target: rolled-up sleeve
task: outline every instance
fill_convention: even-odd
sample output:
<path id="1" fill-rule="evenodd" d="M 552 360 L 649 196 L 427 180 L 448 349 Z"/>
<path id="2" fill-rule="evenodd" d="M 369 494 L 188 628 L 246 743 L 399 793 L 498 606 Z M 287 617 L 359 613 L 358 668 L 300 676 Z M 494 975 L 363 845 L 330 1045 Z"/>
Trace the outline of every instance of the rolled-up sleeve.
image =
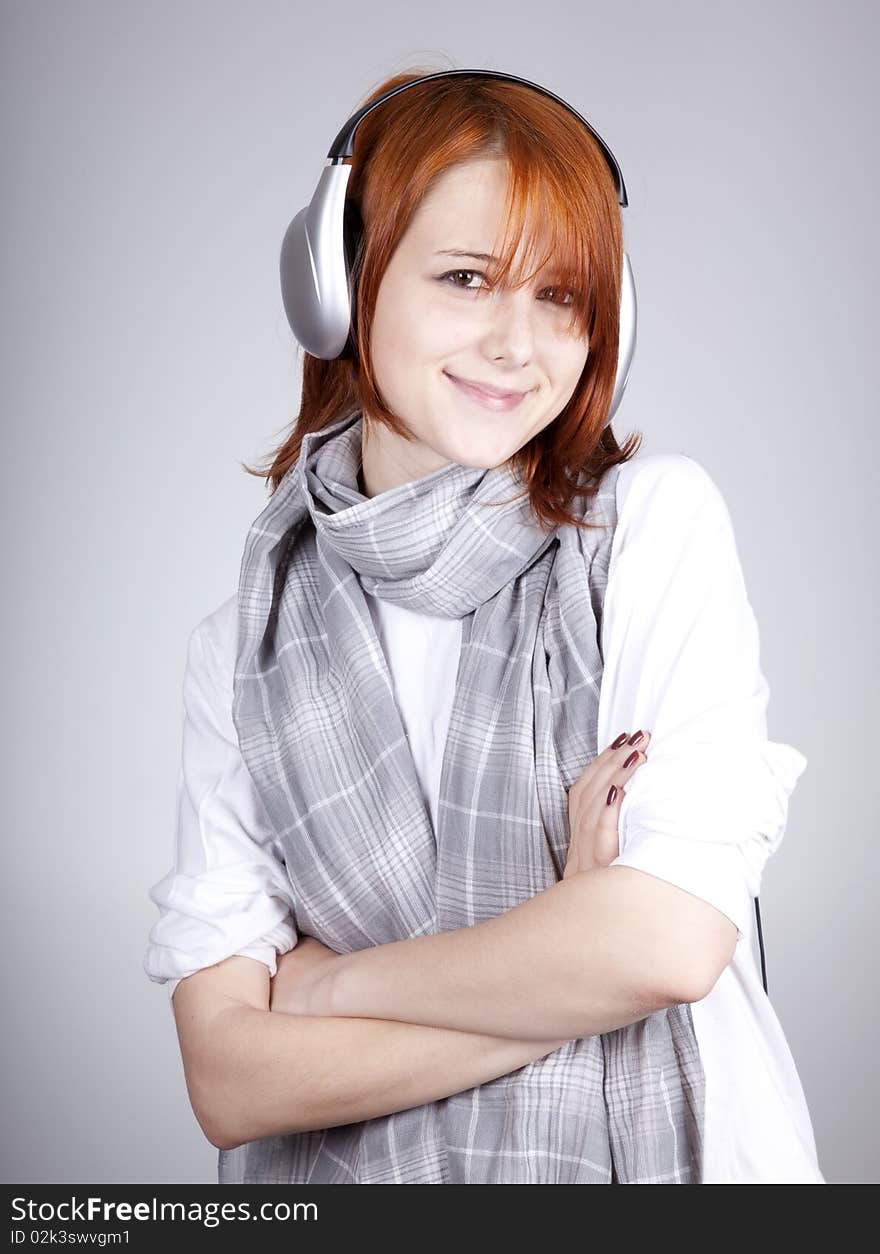
<path id="1" fill-rule="evenodd" d="M 231 714 L 233 661 L 227 641 L 215 642 L 207 632 L 210 617 L 195 628 L 189 639 L 183 686 L 183 724 L 181 760 L 177 789 L 177 821 L 174 866 L 148 892 L 161 914 L 151 929 L 143 966 L 151 981 L 170 984 L 169 997 L 181 979 L 238 953 L 266 963 L 272 977 L 277 971 L 277 955 L 291 950 L 297 942 L 290 882 L 274 841 L 274 834 L 239 750 Z M 229 602 L 216 613 L 229 624 Z"/>
<path id="2" fill-rule="evenodd" d="M 682 454 L 659 454 L 622 465 L 618 478 L 618 520 L 612 546 L 601 627 L 603 669 L 598 728 L 600 752 L 621 732 L 644 728 L 652 733 L 646 760 L 627 782 L 619 823 L 619 856 L 610 864 L 636 867 L 676 885 L 712 904 L 735 923 L 740 937 L 750 929 L 752 898 L 758 895 L 764 865 L 781 842 L 787 822 L 788 799 L 808 760 L 790 744 L 768 741 L 766 715 L 770 688 L 760 668 L 758 626 L 747 594 L 729 513 L 718 487 L 698 462 Z"/>

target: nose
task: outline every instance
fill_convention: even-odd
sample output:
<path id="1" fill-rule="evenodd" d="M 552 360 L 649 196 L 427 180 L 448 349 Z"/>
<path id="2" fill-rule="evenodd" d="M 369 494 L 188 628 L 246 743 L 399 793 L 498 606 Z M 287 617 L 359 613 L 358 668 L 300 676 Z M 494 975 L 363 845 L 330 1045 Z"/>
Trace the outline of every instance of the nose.
<path id="1" fill-rule="evenodd" d="M 487 358 L 518 366 L 530 361 L 534 348 L 534 332 L 535 300 L 528 285 L 518 290 L 497 288 L 491 295 L 488 305 L 486 324 L 482 339 L 482 347 Z"/>

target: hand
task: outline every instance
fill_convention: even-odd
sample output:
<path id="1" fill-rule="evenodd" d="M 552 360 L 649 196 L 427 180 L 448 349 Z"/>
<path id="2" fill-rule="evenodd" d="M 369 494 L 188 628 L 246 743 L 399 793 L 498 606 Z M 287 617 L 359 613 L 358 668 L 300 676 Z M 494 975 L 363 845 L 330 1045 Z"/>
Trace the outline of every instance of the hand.
<path id="1" fill-rule="evenodd" d="M 568 792 L 568 804 L 571 838 L 563 879 L 580 872 L 608 865 L 619 855 L 618 824 L 620 809 L 625 792 L 623 785 L 646 759 L 646 751 L 651 733 L 644 731 L 636 748 L 626 739 L 618 749 L 608 747 L 592 761 Z M 616 786 L 616 795 L 611 804 L 606 803 L 611 786 Z M 622 765 L 634 753 L 638 753 L 636 758 L 627 769 Z"/>
<path id="2" fill-rule="evenodd" d="M 327 1014 L 329 981 L 337 963 L 342 956 L 313 937 L 301 934 L 294 948 L 278 958 L 276 975 L 270 981 L 270 1010 L 291 1014 Z"/>

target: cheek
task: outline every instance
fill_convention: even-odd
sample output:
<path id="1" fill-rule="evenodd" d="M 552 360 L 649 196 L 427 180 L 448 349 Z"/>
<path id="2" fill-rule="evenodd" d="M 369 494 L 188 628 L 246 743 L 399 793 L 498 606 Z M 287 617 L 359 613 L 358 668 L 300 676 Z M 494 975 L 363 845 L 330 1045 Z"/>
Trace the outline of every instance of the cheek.
<path id="1" fill-rule="evenodd" d="M 374 372 L 378 389 L 388 405 L 400 414 L 408 414 L 411 418 L 418 409 L 430 377 L 429 367 L 433 362 L 432 351 L 424 333 L 411 322 L 396 317 L 374 325 L 371 352 Z"/>
<path id="2" fill-rule="evenodd" d="M 406 385 L 407 376 L 412 367 L 414 354 L 406 319 L 400 316 L 400 310 L 381 312 L 378 305 L 371 330 L 370 349 L 374 373 L 380 390 L 391 402 Z"/>
<path id="3" fill-rule="evenodd" d="M 404 357 L 412 364 L 416 362 L 430 362 L 450 351 L 450 346 L 454 341 L 454 331 L 448 317 L 425 303 L 400 299 L 392 304 L 377 302 L 371 336 L 374 362 L 381 357 L 387 364 Z"/>
<path id="4" fill-rule="evenodd" d="M 555 362 L 552 367 L 557 394 L 568 399 L 576 388 L 580 380 L 588 358 L 587 350 L 580 345 L 573 349 L 557 353 Z"/>

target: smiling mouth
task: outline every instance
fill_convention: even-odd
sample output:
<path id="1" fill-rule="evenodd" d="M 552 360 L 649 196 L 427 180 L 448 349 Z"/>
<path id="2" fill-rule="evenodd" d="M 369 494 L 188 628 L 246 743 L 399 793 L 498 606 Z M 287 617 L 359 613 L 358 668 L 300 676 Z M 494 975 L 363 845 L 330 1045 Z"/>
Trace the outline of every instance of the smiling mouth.
<path id="1" fill-rule="evenodd" d="M 457 388 L 463 395 L 485 408 L 495 411 L 508 411 L 513 409 L 529 394 L 525 392 L 509 392 L 501 394 L 494 393 L 444 372 L 446 376 Z"/>

